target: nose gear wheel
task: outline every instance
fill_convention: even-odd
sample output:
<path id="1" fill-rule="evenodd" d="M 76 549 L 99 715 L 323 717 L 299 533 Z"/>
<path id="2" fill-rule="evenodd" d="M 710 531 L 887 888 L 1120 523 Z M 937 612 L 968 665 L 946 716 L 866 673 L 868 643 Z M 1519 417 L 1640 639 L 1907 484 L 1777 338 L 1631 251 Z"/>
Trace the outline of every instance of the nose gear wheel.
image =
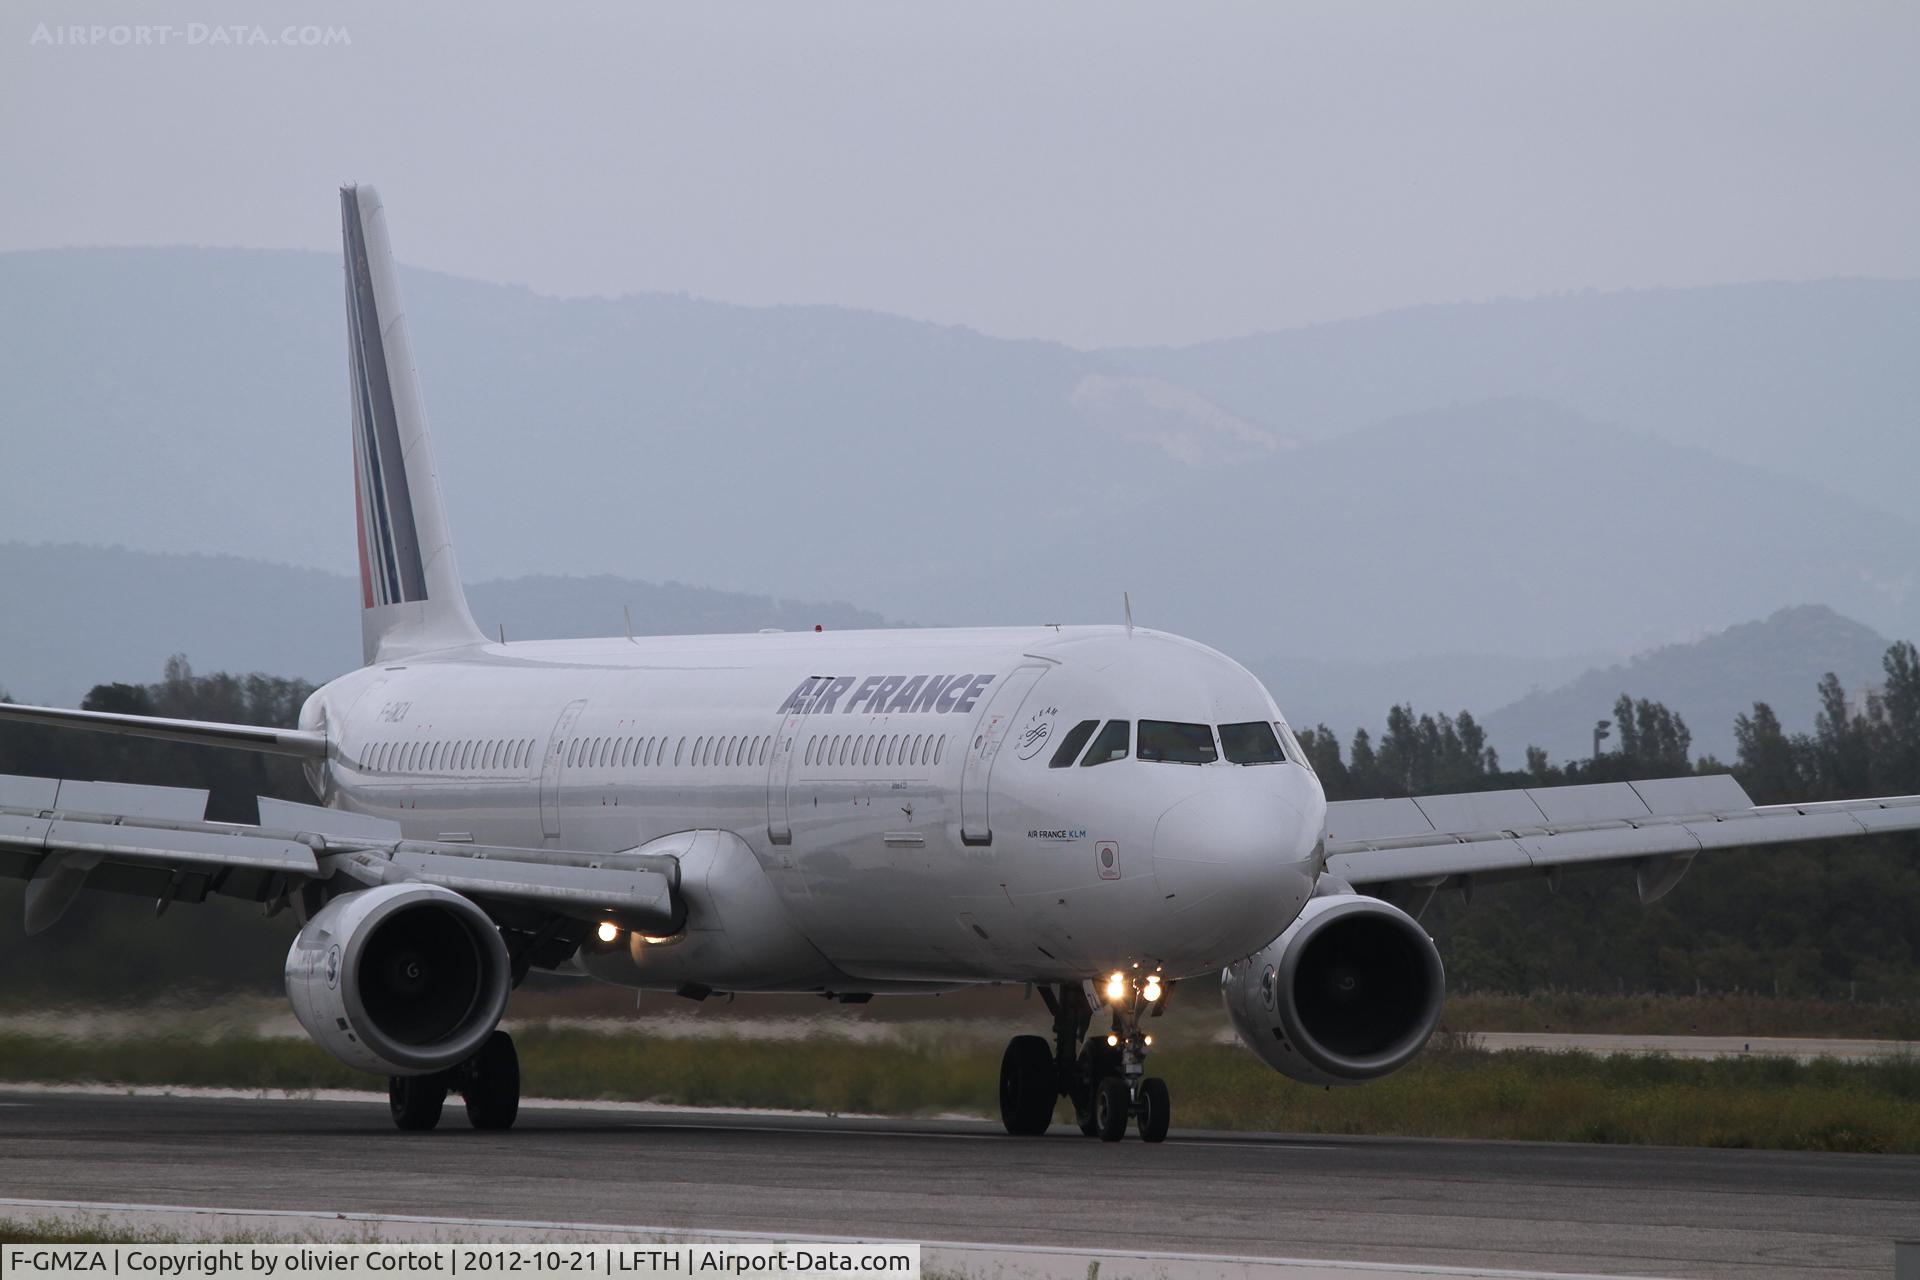
<path id="1" fill-rule="evenodd" d="M 1145 1003 L 1136 989 L 1111 1004 L 1112 1032 L 1104 1037 L 1088 1036 L 1093 1009 L 1085 988 L 1075 983 L 1039 988 L 1053 1019 L 1053 1047 L 1037 1036 L 1014 1037 L 1003 1056 L 1000 1084 L 1001 1119 L 1008 1133 L 1032 1137 L 1047 1132 L 1057 1097 L 1066 1097 L 1073 1103 L 1076 1124 L 1083 1135 L 1113 1142 L 1124 1136 L 1129 1120 L 1133 1120 L 1143 1141 L 1160 1143 L 1168 1133 L 1171 1097 L 1164 1081 L 1143 1074 L 1149 1039 L 1140 1029 L 1141 1013 L 1159 1008 Z"/>

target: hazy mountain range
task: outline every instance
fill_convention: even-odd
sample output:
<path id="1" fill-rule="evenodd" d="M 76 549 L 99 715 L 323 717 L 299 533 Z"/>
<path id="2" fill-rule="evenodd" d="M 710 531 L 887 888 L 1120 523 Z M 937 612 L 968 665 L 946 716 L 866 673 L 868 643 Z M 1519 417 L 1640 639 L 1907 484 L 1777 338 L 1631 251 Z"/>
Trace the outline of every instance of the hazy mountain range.
<path id="1" fill-rule="evenodd" d="M 1920 283 L 1841 282 L 1569 297 L 1411 312 L 1186 349 L 1089 352 L 834 308 L 744 308 L 668 296 L 559 300 L 516 289 L 408 271 L 404 285 L 463 568 L 474 580 L 558 572 L 672 580 L 802 599 L 848 599 L 898 620 L 995 622 L 1117 619 L 1127 590 L 1138 618 L 1248 654 L 1382 662 L 1437 654 L 1624 655 L 1816 599 L 1891 635 L 1920 632 L 1920 530 L 1894 499 L 1916 465 Z M 231 552 L 346 572 L 352 551 L 339 271 L 331 255 L 207 249 L 99 249 L 0 254 L 0 401 L 13 486 L 0 513 L 0 539 L 85 542 L 166 551 Z"/>
<path id="2" fill-rule="evenodd" d="M 1819 705 L 1815 687 L 1825 674 L 1833 671 L 1856 704 L 1866 689 L 1882 683 L 1882 661 L 1890 641 L 1871 629 L 1818 605 L 1782 609 L 1764 620 L 1740 624 L 1688 644 L 1664 646 L 1615 665 L 1590 671 L 1559 687 L 1533 692 L 1484 716 L 1485 727 L 1508 767 L 1520 768 L 1524 745 L 1542 745 L 1555 760 L 1588 754 L 1594 721 L 1611 718 L 1613 704 L 1622 693 L 1664 702 L 1685 719 L 1693 735 L 1693 753 L 1734 761 L 1734 718 L 1751 711 L 1754 701 L 1768 701 L 1790 732 L 1813 732 Z"/>
<path id="3" fill-rule="evenodd" d="M 1732 759 L 1732 720 L 1758 699 L 1771 702 L 1790 730 L 1810 731 L 1816 709 L 1814 685 L 1827 670 L 1838 672 L 1851 692 L 1878 682 L 1886 639 L 1824 607 L 1804 605 L 1618 664 L 1594 667 L 1586 660 L 1453 655 L 1382 662 L 1288 658 L 1249 661 L 1296 725 L 1329 724 L 1345 743 L 1358 726 L 1379 733 L 1388 706 L 1403 701 L 1422 711 L 1473 711 L 1510 768 L 1522 765 L 1527 744 L 1546 746 L 1556 759 L 1586 754 L 1593 720 L 1608 717 L 1620 692 L 1660 699 L 1682 714 L 1694 731 L 1695 752 Z M 96 682 L 155 680 L 168 653 L 185 652 L 198 670 L 263 671 L 321 681 L 358 664 L 357 582 L 345 576 L 242 558 L 141 553 L 118 548 L 0 544 L 0 581 L 34 604 L 0 613 L 0 688 L 17 699 L 75 705 Z M 470 584 L 469 599 L 481 625 L 512 640 L 621 634 L 630 607 L 637 634 L 698 634 L 758 630 L 887 626 L 880 616 L 843 603 L 818 604 L 615 578 L 538 575 Z"/>
<path id="4" fill-rule="evenodd" d="M 1645 651 L 1818 600 L 1882 636 L 1920 635 L 1920 527 L 1907 512 L 1904 478 L 1920 467 L 1920 282 L 1839 281 L 1645 292 L 1436 307 L 1186 348 L 1087 351 L 828 307 L 747 308 L 672 296 L 560 300 L 509 287 L 405 271 L 410 316 L 460 555 L 483 623 L 515 634 L 618 631 L 625 602 L 643 630 L 691 631 L 792 623 L 1118 621 L 1128 591 L 1138 620 L 1215 643 L 1263 674 L 1295 716 L 1347 729 L 1396 700 L 1483 712 Z M 200 662 L 324 677 L 353 659 L 352 538 L 339 266 L 330 254 L 212 249 L 86 249 L 0 254 L 0 429 L 8 443 L 0 542 L 117 545 L 143 552 L 241 553 L 249 560 L 104 562 L 0 556 L 10 612 L 0 675 L 19 694 L 69 700 L 108 671 L 100 619 L 148 629 L 122 678 L 146 678 L 176 648 Z M 859 605 L 785 607 L 765 595 Z M 1512 731 L 1547 734 L 1557 709 Z M 1705 740 L 1719 711 L 1687 713 Z M 295 600 L 344 601 L 306 614 Z"/>
<path id="5" fill-rule="evenodd" d="M 169 653 L 186 653 L 198 671 L 259 671 L 320 682 L 360 665 L 359 582 L 347 576 L 231 556 L 170 555 L 85 546 L 0 543 L 0 580 L 11 599 L 31 604 L 0 610 L 0 688 L 19 700 L 75 706 L 94 683 L 154 681 Z M 840 603 L 812 604 L 693 587 L 600 577 L 531 576 L 469 584 L 469 602 L 482 629 L 515 640 L 622 634 L 629 607 L 638 634 L 704 634 L 761 629 L 862 628 L 886 625 L 878 615 Z"/>

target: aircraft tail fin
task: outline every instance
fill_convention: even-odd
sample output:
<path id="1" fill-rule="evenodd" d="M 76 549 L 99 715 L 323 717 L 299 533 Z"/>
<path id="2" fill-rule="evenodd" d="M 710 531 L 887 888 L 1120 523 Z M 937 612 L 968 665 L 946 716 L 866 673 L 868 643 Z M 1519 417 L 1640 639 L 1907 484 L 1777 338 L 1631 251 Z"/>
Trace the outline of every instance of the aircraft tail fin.
<path id="1" fill-rule="evenodd" d="M 348 186 L 341 189 L 341 201 L 362 605 L 363 659 L 369 664 L 421 652 L 486 642 L 472 619 L 458 573 L 380 198 L 372 186 Z"/>

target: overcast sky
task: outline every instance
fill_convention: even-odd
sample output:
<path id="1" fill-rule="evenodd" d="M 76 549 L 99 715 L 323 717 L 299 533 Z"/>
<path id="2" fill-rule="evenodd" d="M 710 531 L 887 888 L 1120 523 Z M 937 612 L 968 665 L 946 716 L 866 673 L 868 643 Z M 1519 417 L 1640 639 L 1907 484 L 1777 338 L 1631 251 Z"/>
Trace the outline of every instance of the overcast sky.
<path id="1" fill-rule="evenodd" d="M 338 247 L 336 184 L 361 179 L 381 186 L 403 261 L 560 294 L 669 290 L 746 303 L 833 302 L 1082 345 L 1191 341 L 1433 302 L 1562 291 L 1844 275 L 1920 276 L 1920 6 L 1911 3 L 1379 5 L 632 3 L 232 3 L 228 0 L 7 0 L 0 23 L 0 250 L 103 243 Z M 218 42 L 211 29 L 236 22 L 278 41 L 289 23 L 344 30 L 350 43 L 266 47 Z M 167 27 L 166 44 L 110 44 L 119 23 Z M 110 28 L 76 46 L 63 28 L 75 23 Z"/>

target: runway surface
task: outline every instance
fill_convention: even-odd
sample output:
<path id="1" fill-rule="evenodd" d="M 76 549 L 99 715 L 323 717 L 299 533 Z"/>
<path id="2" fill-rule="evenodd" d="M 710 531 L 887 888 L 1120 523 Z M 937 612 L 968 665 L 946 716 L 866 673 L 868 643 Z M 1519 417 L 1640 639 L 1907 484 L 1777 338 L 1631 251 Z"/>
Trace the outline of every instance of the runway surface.
<path id="1" fill-rule="evenodd" d="M 984 1122 L 832 1118 L 553 1104 L 527 1107 L 511 1134 L 473 1133 L 454 1102 L 437 1134 L 401 1135 L 390 1128 L 382 1099 L 340 1101 L 0 1091 L 0 1197 L 479 1218 L 1328 1259 L 1454 1267 L 1681 1276 L 1891 1274 L 1894 1239 L 1920 1236 L 1920 1158 L 1418 1140 L 1179 1133 L 1162 1146 L 1101 1144 L 1058 1129 L 1045 1139 L 1011 1139 Z"/>

